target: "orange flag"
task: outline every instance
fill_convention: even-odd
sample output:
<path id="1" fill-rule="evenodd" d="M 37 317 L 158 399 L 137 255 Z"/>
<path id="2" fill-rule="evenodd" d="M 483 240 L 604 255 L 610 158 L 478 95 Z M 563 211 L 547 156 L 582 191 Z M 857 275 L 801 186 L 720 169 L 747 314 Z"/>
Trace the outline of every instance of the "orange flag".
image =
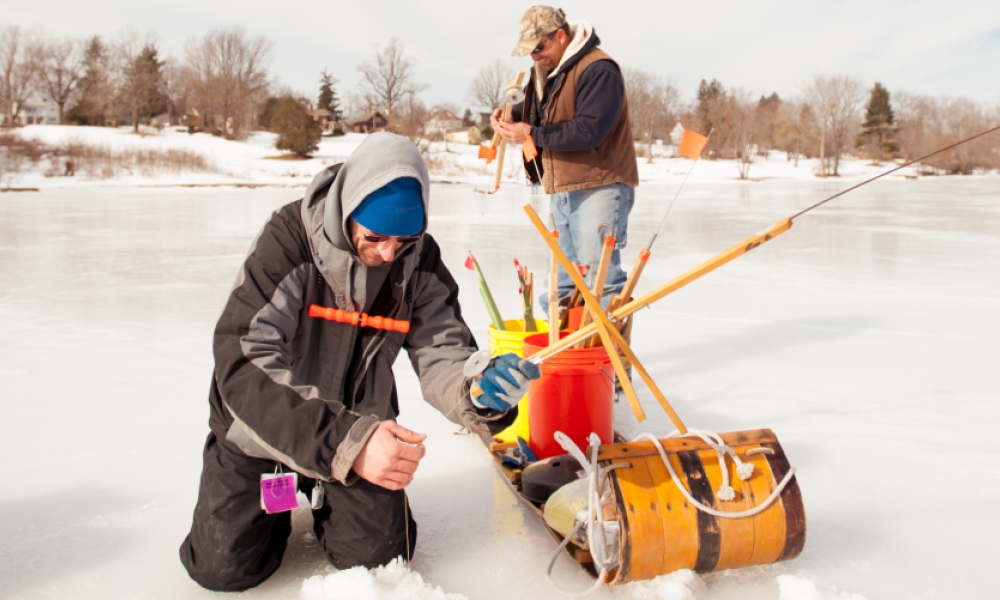
<path id="1" fill-rule="evenodd" d="M 539 155 L 538 154 L 537 149 L 530 135 L 528 135 L 526 139 L 522 145 L 522 150 L 524 157 L 526 161 L 530 161 Z"/>
<path id="2" fill-rule="evenodd" d="M 478 158 L 482 159 L 491 160 L 495 159 L 497 156 L 497 148 L 493 146 L 485 145 L 481 144 L 479 147 L 479 151 Z"/>
<path id="3" fill-rule="evenodd" d="M 682 156 L 695 160 L 699 158 L 707 143 L 708 139 L 707 137 L 690 130 L 684 130 L 682 140 L 678 147 L 678 153 Z"/>

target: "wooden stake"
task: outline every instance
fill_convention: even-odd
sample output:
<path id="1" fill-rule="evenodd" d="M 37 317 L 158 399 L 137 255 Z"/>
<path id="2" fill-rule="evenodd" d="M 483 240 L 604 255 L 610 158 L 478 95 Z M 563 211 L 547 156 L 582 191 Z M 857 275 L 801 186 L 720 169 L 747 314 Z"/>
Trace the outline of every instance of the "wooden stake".
<path id="1" fill-rule="evenodd" d="M 602 297 L 607 275 L 610 265 L 611 260 L 615 247 L 616 238 L 607 234 L 604 238 L 604 244 L 596 273 L 592 285 L 592 292 L 599 302 Z M 588 311 L 584 312 L 581 322 L 581 327 L 587 326 L 592 320 L 597 318 Z M 576 348 L 584 348 L 590 345 L 586 342 L 581 342 Z"/>
<path id="2" fill-rule="evenodd" d="M 551 253 L 550 260 L 548 288 L 548 300 L 549 338 L 549 346 L 555 345 L 559 340 L 560 323 L 559 319 L 558 292 L 558 271 L 559 267 L 558 260 L 553 252 Z M 552 233 L 553 238 L 558 240 L 559 236 L 558 231 L 554 230 Z"/>

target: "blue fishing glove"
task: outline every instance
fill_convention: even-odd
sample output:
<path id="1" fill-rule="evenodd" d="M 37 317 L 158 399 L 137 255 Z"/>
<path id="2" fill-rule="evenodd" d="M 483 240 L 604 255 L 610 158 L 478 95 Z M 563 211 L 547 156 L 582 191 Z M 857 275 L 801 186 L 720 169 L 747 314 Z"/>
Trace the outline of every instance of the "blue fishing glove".
<path id="1" fill-rule="evenodd" d="M 529 389 L 529 381 L 540 377 L 540 371 L 538 366 L 511 353 L 493 358 L 482 374 L 479 384 L 483 394 L 477 398 L 473 396 L 473 404 L 480 408 L 487 408 L 499 411 L 507 411 L 521 400 Z"/>

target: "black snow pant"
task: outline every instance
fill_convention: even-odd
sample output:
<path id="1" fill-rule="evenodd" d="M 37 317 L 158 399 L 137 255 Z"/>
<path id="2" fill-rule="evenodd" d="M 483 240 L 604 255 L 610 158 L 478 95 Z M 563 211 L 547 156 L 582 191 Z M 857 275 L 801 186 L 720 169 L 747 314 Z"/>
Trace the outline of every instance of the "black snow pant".
<path id="1" fill-rule="evenodd" d="M 260 475 L 275 471 L 275 462 L 249 458 L 210 432 L 204 450 L 204 464 L 191 532 L 180 546 L 180 558 L 192 579 L 207 589 L 219 591 L 242 591 L 260 584 L 279 568 L 291 530 L 291 512 L 267 515 L 260 505 Z M 324 507 L 313 512 L 314 530 L 330 562 L 340 570 L 358 566 L 372 568 L 384 565 L 397 557 L 411 558 L 416 542 L 416 524 L 409 512 L 404 491 L 391 491 L 364 480 L 359 480 L 351 486 L 324 483 Z M 316 480 L 300 476 L 300 489 L 309 497 Z"/>

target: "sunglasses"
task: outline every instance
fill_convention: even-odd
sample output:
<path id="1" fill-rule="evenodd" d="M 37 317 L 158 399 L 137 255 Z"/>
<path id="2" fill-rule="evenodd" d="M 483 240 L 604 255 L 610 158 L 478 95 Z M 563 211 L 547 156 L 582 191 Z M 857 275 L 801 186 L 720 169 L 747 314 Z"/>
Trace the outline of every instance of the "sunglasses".
<path id="1" fill-rule="evenodd" d="M 420 235 L 408 236 L 386 236 L 375 234 L 364 234 L 362 236 L 365 241 L 378 244 L 390 239 L 392 239 L 403 245 L 413 244 L 418 241 L 421 237 Z"/>
<path id="2" fill-rule="evenodd" d="M 403 246 L 407 246 L 416 242 L 421 238 L 422 234 L 407 236 L 394 236 L 382 235 L 368 230 L 355 222 L 360 230 L 361 236 L 367 243 L 380 244 L 388 240 L 393 239 Z"/>
<path id="3" fill-rule="evenodd" d="M 529 54 L 538 54 L 542 52 L 549 41 L 554 38 L 554 33 L 547 36 L 540 40 L 538 44 Z"/>

